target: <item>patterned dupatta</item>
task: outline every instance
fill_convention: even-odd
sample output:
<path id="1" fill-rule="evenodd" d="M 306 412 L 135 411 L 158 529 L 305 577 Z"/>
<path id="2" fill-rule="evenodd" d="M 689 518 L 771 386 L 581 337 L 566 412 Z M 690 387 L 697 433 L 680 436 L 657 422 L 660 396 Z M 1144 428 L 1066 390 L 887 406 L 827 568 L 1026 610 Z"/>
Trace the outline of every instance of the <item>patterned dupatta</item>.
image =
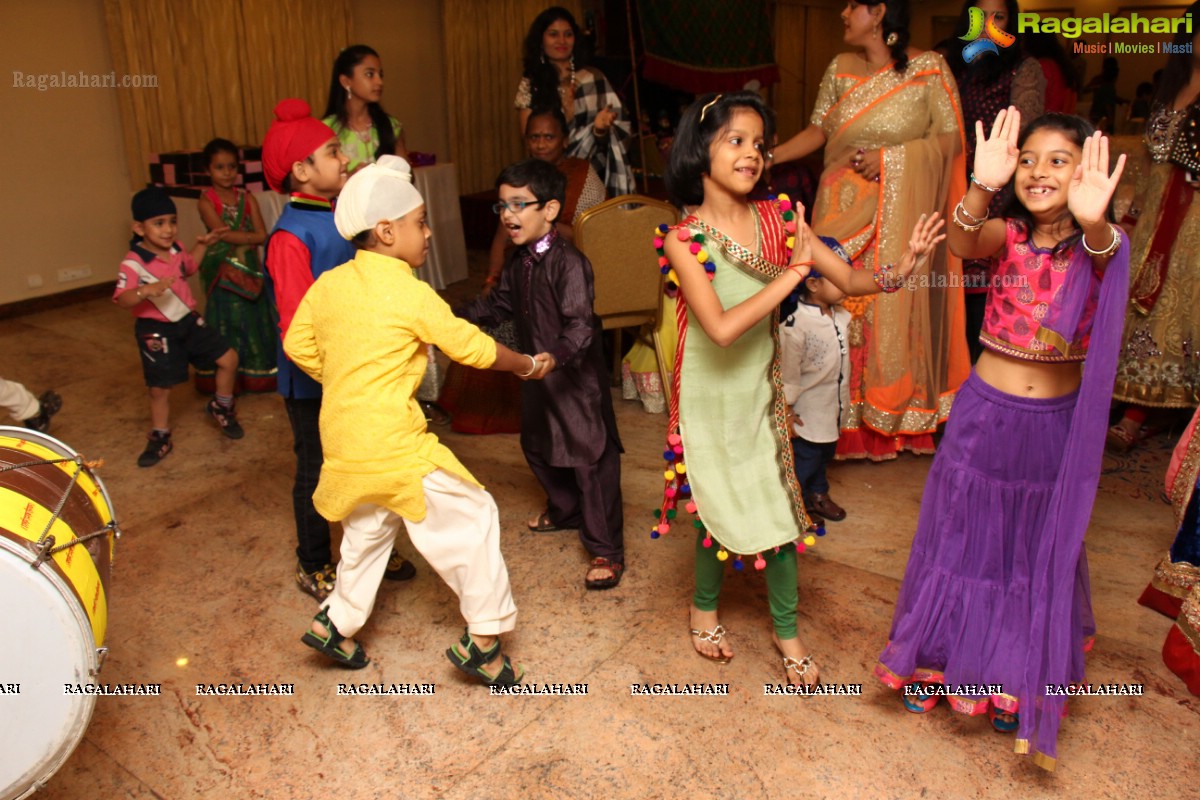
<path id="1" fill-rule="evenodd" d="M 658 229 L 655 241 L 667 293 L 677 299 L 676 321 L 678 336 L 672 382 L 665 456 L 667 460 L 666 482 L 658 524 L 650 532 L 654 539 L 668 532 L 681 504 L 696 517 L 696 527 L 705 530 L 692 500 L 686 472 L 680 468 L 685 461 L 680 422 L 680 402 L 681 376 L 688 332 L 688 303 L 664 254 L 663 239 L 669 235 L 692 241 L 691 249 L 704 266 L 711 280 L 716 269 L 706 252 L 719 249 L 739 271 L 765 285 L 785 271 L 794 247 L 795 215 L 790 200 L 783 194 L 777 199 L 751 203 L 756 220 L 758 253 L 731 239 L 692 214 L 676 225 Z M 806 532 L 814 527 L 804 508 L 801 488 L 795 476 L 793 455 L 786 426 L 787 405 L 782 389 L 782 372 L 778 334 L 778 312 L 776 308 L 771 324 L 774 340 L 774 356 L 767 375 L 777 391 L 772 392 L 771 423 L 777 439 L 783 443 L 778 449 L 781 461 L 780 468 L 799 530 Z M 741 569 L 742 555 L 754 555 L 753 563 L 756 569 L 766 568 L 763 553 L 746 554 L 734 552 L 735 568 Z M 795 544 L 801 553 L 816 540 L 807 533 Z M 712 543 L 710 535 L 705 541 L 706 548 Z"/>

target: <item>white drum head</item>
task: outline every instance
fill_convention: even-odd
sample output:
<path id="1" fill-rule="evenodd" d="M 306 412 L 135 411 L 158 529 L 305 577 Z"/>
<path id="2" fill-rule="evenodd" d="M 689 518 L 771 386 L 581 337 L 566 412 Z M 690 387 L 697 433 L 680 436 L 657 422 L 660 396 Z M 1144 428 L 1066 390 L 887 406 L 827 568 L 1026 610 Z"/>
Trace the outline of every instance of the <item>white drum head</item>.
<path id="1" fill-rule="evenodd" d="M 37 790 L 62 764 L 81 740 L 93 712 L 95 695 L 66 693 L 63 687 L 92 684 L 92 673 L 99 665 L 91 625 L 68 585 L 48 566 L 32 569 L 32 554 L 6 538 L 0 537 L 0 609 L 4 609 L 0 630 L 4 644 L 0 654 L 0 750 L 0 799 L 23 798 Z"/>

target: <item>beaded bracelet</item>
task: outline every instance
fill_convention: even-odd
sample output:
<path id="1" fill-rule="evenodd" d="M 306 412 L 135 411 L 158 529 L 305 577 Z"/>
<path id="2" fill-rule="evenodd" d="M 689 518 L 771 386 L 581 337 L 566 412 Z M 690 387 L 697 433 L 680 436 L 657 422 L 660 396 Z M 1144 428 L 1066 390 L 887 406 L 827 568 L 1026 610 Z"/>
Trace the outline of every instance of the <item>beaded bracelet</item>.
<path id="1" fill-rule="evenodd" d="M 893 265 L 877 265 L 874 270 L 874 281 L 883 293 L 893 293 L 900 290 L 903 286 L 903 279 L 896 283 L 891 283 Z"/>
<path id="2" fill-rule="evenodd" d="M 952 222 L 958 227 L 964 231 L 970 233 L 976 232 L 980 230 L 988 219 L 987 215 L 981 219 L 976 217 L 966 210 L 962 201 L 959 201 L 954 210 L 952 217 Z M 960 214 L 965 218 L 975 221 L 969 224 L 960 220 Z"/>
<path id="3" fill-rule="evenodd" d="M 1109 226 L 1113 236 L 1111 243 L 1104 249 L 1099 251 L 1091 249 L 1086 240 L 1086 236 L 1081 236 L 1081 240 L 1084 250 L 1090 255 L 1094 257 L 1108 257 L 1114 255 L 1120 247 L 1121 237 L 1118 228 L 1110 223 Z"/>
<path id="4" fill-rule="evenodd" d="M 995 188 L 982 183 L 976 177 L 972 172 L 970 178 L 970 182 L 979 188 L 986 192 L 993 194 L 1000 192 L 1001 188 Z"/>

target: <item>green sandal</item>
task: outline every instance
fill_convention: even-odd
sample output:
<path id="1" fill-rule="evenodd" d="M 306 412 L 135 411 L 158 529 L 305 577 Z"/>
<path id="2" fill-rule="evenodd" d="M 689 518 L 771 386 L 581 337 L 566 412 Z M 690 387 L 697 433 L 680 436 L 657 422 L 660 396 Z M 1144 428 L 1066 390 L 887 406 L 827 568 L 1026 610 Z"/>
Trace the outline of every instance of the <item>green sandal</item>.
<path id="1" fill-rule="evenodd" d="M 458 643 L 458 647 L 447 648 L 446 656 L 456 668 L 471 676 L 479 679 L 487 686 L 511 687 L 519 683 L 525 674 L 523 668 L 517 667 L 521 672 L 516 671 L 507 656 L 503 657 L 501 670 L 495 675 L 490 675 L 483 666 L 492 661 L 500 651 L 500 643 L 498 639 L 494 645 L 486 651 L 481 650 L 471 637 L 468 629 Z"/>
<path id="2" fill-rule="evenodd" d="M 356 642 L 353 654 L 347 654 L 337 646 L 346 639 L 338 631 L 328 616 L 326 611 L 323 607 L 314 618 L 314 621 L 325 627 L 328 633 L 327 637 L 321 637 L 310 629 L 300 638 L 303 643 L 317 650 L 342 666 L 352 669 L 360 669 L 366 667 L 370 662 L 361 645 Z"/>

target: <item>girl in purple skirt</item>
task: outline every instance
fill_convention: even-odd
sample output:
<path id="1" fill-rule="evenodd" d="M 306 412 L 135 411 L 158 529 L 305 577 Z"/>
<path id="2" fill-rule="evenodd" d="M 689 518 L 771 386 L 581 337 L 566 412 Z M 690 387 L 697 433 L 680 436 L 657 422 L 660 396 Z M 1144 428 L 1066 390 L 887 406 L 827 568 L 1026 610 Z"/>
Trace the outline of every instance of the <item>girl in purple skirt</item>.
<path id="1" fill-rule="evenodd" d="M 1110 202 L 1125 164 L 1121 155 L 1110 176 L 1108 141 L 1082 118 L 1059 114 L 1042 115 L 1020 131 L 1020 113 L 1011 106 L 997 116 L 988 138 L 976 122 L 977 146 L 969 190 L 956 207 L 948 239 L 951 250 L 962 259 L 996 258 L 981 337 L 984 351 L 956 399 L 924 491 L 918 525 L 887 644 L 874 671 L 887 685 L 903 691 L 905 706 L 917 713 L 931 710 L 944 695 L 955 710 L 971 714 L 987 713 L 998 731 L 1017 731 L 1016 752 L 1030 754 L 1040 767 L 1054 769 L 1059 721 L 1065 710 L 1065 688 L 1084 679 L 1084 656 L 1095 630 L 1083 542 L 1097 487 L 1127 291 L 1128 245 L 1111 221 Z M 989 200 L 1011 181 L 1015 195 L 1003 219 L 988 219 Z"/>

